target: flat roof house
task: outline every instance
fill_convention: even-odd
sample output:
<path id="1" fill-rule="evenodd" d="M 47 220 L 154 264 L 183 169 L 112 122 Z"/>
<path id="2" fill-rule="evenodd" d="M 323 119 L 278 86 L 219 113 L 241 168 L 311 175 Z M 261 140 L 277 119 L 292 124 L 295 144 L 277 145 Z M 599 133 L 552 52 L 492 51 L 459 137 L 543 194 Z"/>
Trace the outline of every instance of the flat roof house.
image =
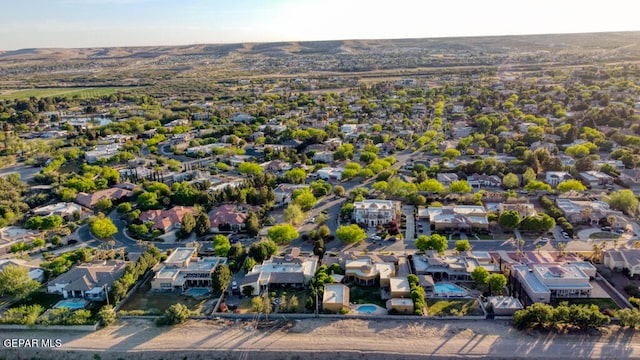
<path id="1" fill-rule="evenodd" d="M 165 261 L 159 271 L 156 272 L 151 282 L 151 287 L 153 290 L 181 292 L 189 288 L 196 287 L 211 287 L 212 283 L 211 276 L 217 266 L 226 263 L 227 259 L 223 257 L 211 257 L 197 258 L 197 248 L 184 248 L 176 248 Z"/>
<path id="2" fill-rule="evenodd" d="M 499 266 L 493 263 L 491 257 L 485 252 L 468 252 L 460 254 L 456 254 L 450 253 L 442 255 L 434 251 L 426 251 L 424 255 L 414 255 L 412 259 L 416 275 L 428 275 L 432 277 L 431 281 L 472 281 L 471 274 L 476 267 L 483 267 L 491 273 L 496 273 L 500 272 Z"/>
<path id="3" fill-rule="evenodd" d="M 299 248 L 289 248 L 283 257 L 273 257 L 259 265 L 256 265 L 243 279 L 240 287 L 250 286 L 254 289 L 252 295 L 258 295 L 270 286 L 290 286 L 296 288 L 302 288 L 307 285 L 315 273 L 318 265 L 318 257 L 312 254 L 302 253 Z"/>
<path id="4" fill-rule="evenodd" d="M 486 209 L 482 206 L 470 205 L 455 205 L 453 206 L 433 207 L 423 208 L 418 210 L 418 218 L 427 218 L 432 228 L 438 230 L 461 230 L 465 231 L 475 229 L 481 229 L 486 230 L 489 226 Z"/>
<path id="5" fill-rule="evenodd" d="M 591 278 L 577 264 L 535 264 L 533 265 L 516 265 L 511 267 L 510 277 L 514 283 L 514 292 L 526 306 L 536 302 L 548 303 L 555 299 L 562 298 L 585 298 L 590 297 L 593 287 L 589 282 Z"/>
<path id="6" fill-rule="evenodd" d="M 386 307 L 389 312 L 392 313 L 394 312 L 400 314 L 414 314 L 414 301 L 410 298 L 392 298 L 386 301 Z"/>
<path id="7" fill-rule="evenodd" d="M 331 311 L 337 313 L 343 308 L 349 308 L 350 293 L 350 289 L 345 285 L 337 283 L 332 283 L 330 284 L 325 284 L 322 302 L 323 309 Z"/>

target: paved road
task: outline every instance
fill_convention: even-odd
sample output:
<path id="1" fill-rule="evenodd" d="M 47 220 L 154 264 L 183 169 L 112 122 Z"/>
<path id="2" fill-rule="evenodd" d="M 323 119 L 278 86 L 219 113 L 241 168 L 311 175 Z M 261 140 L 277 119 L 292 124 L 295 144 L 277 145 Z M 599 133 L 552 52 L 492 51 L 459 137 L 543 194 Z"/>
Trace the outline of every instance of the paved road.
<path id="1" fill-rule="evenodd" d="M 0 169 L 0 177 L 8 175 L 12 173 L 16 173 L 20 175 L 21 180 L 25 182 L 29 182 L 31 180 L 42 170 L 38 167 L 27 166 L 21 163 L 11 166 Z"/>

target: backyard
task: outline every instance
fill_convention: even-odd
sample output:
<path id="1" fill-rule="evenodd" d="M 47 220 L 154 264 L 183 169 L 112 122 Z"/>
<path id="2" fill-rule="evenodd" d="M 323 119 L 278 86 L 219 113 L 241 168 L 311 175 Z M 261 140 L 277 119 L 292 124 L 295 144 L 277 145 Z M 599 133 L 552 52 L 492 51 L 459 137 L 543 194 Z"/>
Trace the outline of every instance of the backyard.
<path id="1" fill-rule="evenodd" d="M 283 290 L 272 291 L 270 295 L 270 301 L 272 304 L 278 299 L 282 299 L 284 294 L 286 310 L 284 312 L 280 309 L 277 311 L 283 313 L 304 313 L 309 311 L 306 309 L 307 291 L 301 290 L 281 289 Z M 255 297 L 243 297 L 240 301 L 237 307 L 237 313 L 253 313 L 252 299 Z M 291 308 L 291 299 L 294 295 L 297 299 L 299 305 L 294 308 Z M 283 300 L 277 300 L 281 305 Z"/>
<path id="2" fill-rule="evenodd" d="M 201 312 L 205 311 L 206 306 L 204 305 L 210 300 L 207 298 L 199 300 L 192 297 L 174 293 L 155 292 L 150 290 L 151 288 L 149 283 L 145 283 L 126 302 L 121 308 L 121 310 L 128 311 L 144 311 L 148 314 L 161 314 L 172 305 L 177 303 L 181 303 L 186 306 L 192 311 Z"/>
<path id="3" fill-rule="evenodd" d="M 484 314 L 477 300 L 473 299 L 445 300 L 439 299 L 427 299 L 427 306 L 428 310 L 426 315 L 431 316 L 482 316 Z"/>
<path id="4" fill-rule="evenodd" d="M 380 288 L 375 286 L 371 287 L 365 287 L 352 285 L 350 288 L 350 302 L 356 304 L 374 304 L 378 305 L 382 307 L 386 307 L 385 300 L 384 302 L 381 298 Z"/>

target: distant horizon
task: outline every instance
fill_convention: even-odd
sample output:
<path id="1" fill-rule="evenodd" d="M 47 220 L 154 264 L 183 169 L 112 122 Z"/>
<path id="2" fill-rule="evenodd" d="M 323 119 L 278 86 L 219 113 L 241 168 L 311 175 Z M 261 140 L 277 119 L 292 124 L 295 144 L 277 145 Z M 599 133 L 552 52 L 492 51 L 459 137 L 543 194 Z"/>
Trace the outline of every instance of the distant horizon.
<path id="1" fill-rule="evenodd" d="M 13 51 L 27 49 L 64 48 L 68 49 L 118 47 L 179 46 L 206 44 L 220 44 L 361 40 L 412 39 L 543 35 L 640 31 L 633 7 L 625 0 L 609 0 L 605 6 L 577 0 L 545 0 L 514 2 L 503 0 L 465 0 L 431 3 L 418 0 L 277 0 L 238 0 L 231 2 L 223 0 L 64 0 L 27 0 L 3 3 L 3 24 L 0 28 L 0 51 Z"/>
<path id="2" fill-rule="evenodd" d="M 183 47 L 203 45 L 223 45 L 246 44 L 264 44 L 287 43 L 327 42 L 340 41 L 380 41 L 385 40 L 396 41 L 405 40 L 446 39 L 483 38 L 514 37 L 541 36 L 583 35 L 594 34 L 621 33 L 640 33 L 640 30 L 630 30 L 626 31 L 603 31 L 581 32 L 553 33 L 510 34 L 494 35 L 447 36 L 419 37 L 383 38 L 356 38 L 334 39 L 291 40 L 258 41 L 224 42 L 169 44 L 127 45 L 101 46 L 73 47 L 30 47 L 17 49 L 3 50 L 0 49 L 0 53 L 6 53 L 30 50 L 64 49 L 68 50 L 81 49 L 104 48 L 124 48 Z"/>

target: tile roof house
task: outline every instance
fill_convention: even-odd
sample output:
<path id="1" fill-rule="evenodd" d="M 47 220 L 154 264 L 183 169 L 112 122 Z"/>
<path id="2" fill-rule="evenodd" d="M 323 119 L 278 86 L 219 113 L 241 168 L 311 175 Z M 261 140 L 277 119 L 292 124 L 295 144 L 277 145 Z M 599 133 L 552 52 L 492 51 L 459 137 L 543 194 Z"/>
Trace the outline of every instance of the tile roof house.
<path id="1" fill-rule="evenodd" d="M 632 279 L 636 275 L 640 274 L 640 249 L 609 249 L 603 252 L 603 263 L 613 271 L 629 270 L 629 275 Z"/>
<path id="2" fill-rule="evenodd" d="M 163 230 L 165 233 L 172 230 L 180 227 L 184 215 L 188 213 L 194 215 L 195 211 L 193 207 L 176 206 L 167 210 L 148 210 L 141 213 L 139 219 L 143 222 L 153 222 L 152 230 L 153 229 Z"/>
<path id="3" fill-rule="evenodd" d="M 104 301 L 106 293 L 105 290 L 109 291 L 114 282 L 124 274 L 126 262 L 119 260 L 113 260 L 109 261 L 104 261 L 81 264 L 52 280 L 48 284 L 48 292 L 61 294 L 66 298 L 82 298 L 93 301 Z"/>
<path id="4" fill-rule="evenodd" d="M 244 224 L 249 215 L 246 208 L 231 204 L 226 204 L 214 209 L 209 212 L 210 228 L 211 228 L 217 231 L 238 231 L 244 228 Z"/>
<path id="5" fill-rule="evenodd" d="M 3 271 L 5 267 L 11 265 L 20 267 L 28 269 L 28 274 L 31 279 L 41 282 L 44 280 L 44 270 L 39 267 L 40 266 L 30 264 L 30 263 L 24 260 L 20 259 L 8 258 L 10 259 L 4 259 L 0 260 L 0 271 Z"/>
<path id="6" fill-rule="evenodd" d="M 109 189 L 100 190 L 90 194 L 82 192 L 78 193 L 75 200 L 76 203 L 92 210 L 98 202 L 103 199 L 119 200 L 119 199 L 131 197 L 134 193 L 132 191 L 127 189 L 117 187 L 107 188 Z"/>

